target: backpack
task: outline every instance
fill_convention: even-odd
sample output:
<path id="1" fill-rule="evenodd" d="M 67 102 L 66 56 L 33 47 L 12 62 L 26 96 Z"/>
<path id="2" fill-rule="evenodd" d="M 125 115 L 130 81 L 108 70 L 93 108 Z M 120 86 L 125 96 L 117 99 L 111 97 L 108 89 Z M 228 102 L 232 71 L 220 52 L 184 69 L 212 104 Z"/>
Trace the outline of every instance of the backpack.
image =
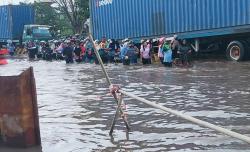
<path id="1" fill-rule="evenodd" d="M 164 43 L 163 46 L 163 52 L 168 52 L 166 51 L 170 50 L 170 45 L 166 43 Z"/>

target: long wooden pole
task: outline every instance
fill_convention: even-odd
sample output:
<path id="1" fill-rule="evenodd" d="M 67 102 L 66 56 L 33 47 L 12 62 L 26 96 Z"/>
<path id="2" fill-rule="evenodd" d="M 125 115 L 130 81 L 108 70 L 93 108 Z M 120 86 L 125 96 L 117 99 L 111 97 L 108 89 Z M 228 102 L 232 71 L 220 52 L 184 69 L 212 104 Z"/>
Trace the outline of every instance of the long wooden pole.
<path id="1" fill-rule="evenodd" d="M 119 92 L 127 96 L 132 98 L 149 105 L 153 107 L 174 115 L 186 120 L 187 120 L 201 126 L 206 127 L 224 134 L 235 138 L 246 142 L 250 144 L 250 137 L 237 133 L 232 131 L 215 125 L 198 119 L 180 112 L 160 105 L 145 99 L 137 96 L 131 93 L 125 92 L 127 91 L 119 90 Z"/>

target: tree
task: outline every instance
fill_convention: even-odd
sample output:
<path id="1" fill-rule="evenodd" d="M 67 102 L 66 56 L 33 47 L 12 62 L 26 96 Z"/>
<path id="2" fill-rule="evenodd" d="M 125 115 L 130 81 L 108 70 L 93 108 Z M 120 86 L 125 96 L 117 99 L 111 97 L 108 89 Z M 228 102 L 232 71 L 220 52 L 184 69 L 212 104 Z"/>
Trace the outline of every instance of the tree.
<path id="1" fill-rule="evenodd" d="M 68 19 L 69 20 L 74 32 L 75 33 L 79 34 L 82 33 L 83 29 L 83 25 L 85 21 L 89 18 L 89 0 L 53 0 L 51 1 L 57 4 L 60 11 L 63 12 Z"/>
<path id="2" fill-rule="evenodd" d="M 50 5 L 52 4 L 50 3 L 34 2 L 33 6 L 35 10 L 35 23 L 37 24 L 46 25 L 50 25 L 55 32 L 59 30 L 60 30 L 62 35 L 72 34 L 69 29 L 72 27 L 67 23 L 69 23 L 67 18 L 63 17 L 65 16 Z"/>
<path id="3" fill-rule="evenodd" d="M 54 26 L 56 21 L 57 21 L 58 17 L 57 16 L 57 12 L 52 8 L 50 4 L 46 3 L 34 2 L 35 16 L 35 20 L 36 24 L 44 24 L 52 26 Z"/>

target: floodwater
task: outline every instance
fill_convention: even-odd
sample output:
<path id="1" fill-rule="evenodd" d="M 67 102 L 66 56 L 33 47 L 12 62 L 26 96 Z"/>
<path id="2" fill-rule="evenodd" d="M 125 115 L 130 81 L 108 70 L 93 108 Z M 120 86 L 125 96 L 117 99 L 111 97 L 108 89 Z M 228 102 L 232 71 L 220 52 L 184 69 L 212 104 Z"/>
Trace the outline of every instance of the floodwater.
<path id="1" fill-rule="evenodd" d="M 0 74 L 11 73 L 33 65 L 37 86 L 41 135 L 43 152 L 141 152 L 169 151 L 176 152 L 190 152 L 194 151 L 201 152 L 250 152 L 250 145 L 244 142 L 222 134 L 207 128 L 201 127 L 149 106 L 127 97 L 124 98 L 127 105 L 128 120 L 132 130 L 126 134 L 126 128 L 121 118 L 117 122 L 113 137 L 109 136 L 109 130 L 115 112 L 116 104 L 114 100 L 108 92 L 108 87 L 105 79 L 99 66 L 90 64 L 79 64 L 67 65 L 63 62 L 48 62 L 42 61 L 32 62 L 17 59 L 12 60 L 10 64 L 0 67 Z M 182 68 L 166 68 L 158 65 L 146 66 L 136 66 L 108 65 L 106 67 L 113 83 L 121 85 L 123 89 L 164 106 L 180 111 L 186 114 L 245 135 L 250 136 L 250 62 L 245 62 L 239 63 L 227 62 L 222 60 L 216 61 L 200 61 L 194 62 L 194 66 L 188 69 Z M 39 152 L 42 150 L 32 150 L 22 150 L 25 151 Z"/>

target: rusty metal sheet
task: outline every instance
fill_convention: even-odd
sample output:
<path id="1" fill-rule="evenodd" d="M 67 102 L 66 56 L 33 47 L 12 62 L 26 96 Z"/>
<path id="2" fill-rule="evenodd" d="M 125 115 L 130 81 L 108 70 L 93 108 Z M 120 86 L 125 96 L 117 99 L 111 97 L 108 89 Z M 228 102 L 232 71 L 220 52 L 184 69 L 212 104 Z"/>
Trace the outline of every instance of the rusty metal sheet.
<path id="1" fill-rule="evenodd" d="M 17 76 L 0 76 L 0 124 L 1 136 L 4 144 L 6 145 L 18 147 L 25 147 L 39 145 L 41 144 L 39 124 L 38 111 L 36 92 L 36 88 L 34 76 L 32 67 L 23 72 Z"/>

